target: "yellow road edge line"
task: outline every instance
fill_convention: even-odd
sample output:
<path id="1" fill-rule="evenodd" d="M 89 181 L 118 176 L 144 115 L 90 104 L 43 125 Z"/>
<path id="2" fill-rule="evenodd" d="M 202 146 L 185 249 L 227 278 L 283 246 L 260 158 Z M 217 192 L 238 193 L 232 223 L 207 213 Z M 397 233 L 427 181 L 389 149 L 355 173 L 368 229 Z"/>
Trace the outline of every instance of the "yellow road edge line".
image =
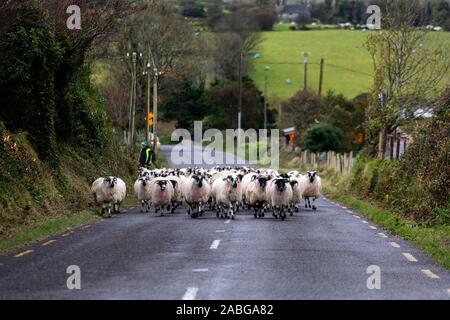
<path id="1" fill-rule="evenodd" d="M 17 258 L 22 257 L 26 255 L 30 254 L 34 252 L 34 250 L 27 250 L 25 251 L 15 255 L 14 257 Z"/>
<path id="2" fill-rule="evenodd" d="M 75 232 L 71 231 L 69 232 L 68 232 L 62 235 L 62 237 L 66 237 L 74 233 Z"/>
<path id="3" fill-rule="evenodd" d="M 44 246 L 44 247 L 54 243 L 57 241 L 55 240 L 50 240 L 46 242 L 41 245 Z"/>

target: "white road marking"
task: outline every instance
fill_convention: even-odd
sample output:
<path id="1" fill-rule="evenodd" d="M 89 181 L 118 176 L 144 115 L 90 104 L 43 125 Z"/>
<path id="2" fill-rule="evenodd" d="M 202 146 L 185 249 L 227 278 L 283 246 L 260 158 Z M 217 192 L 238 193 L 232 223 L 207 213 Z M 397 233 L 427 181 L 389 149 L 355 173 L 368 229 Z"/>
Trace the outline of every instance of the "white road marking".
<path id="1" fill-rule="evenodd" d="M 207 272 L 210 270 L 207 268 L 202 268 L 200 269 L 194 269 L 191 271 L 196 272 Z"/>
<path id="2" fill-rule="evenodd" d="M 186 291 L 182 298 L 182 300 L 194 300 L 196 296 L 199 289 L 200 288 L 194 287 L 188 287 Z"/>
<path id="3" fill-rule="evenodd" d="M 375 230 L 377 230 L 377 227 L 373 226 L 370 226 L 370 229 Z"/>
<path id="4" fill-rule="evenodd" d="M 421 271 L 430 278 L 433 279 L 440 279 L 440 277 L 432 272 L 433 271 L 426 269 L 425 269 L 421 270 Z"/>
<path id="5" fill-rule="evenodd" d="M 355 215 L 352 216 L 356 218 L 358 219 L 361 219 L 359 216 Z"/>
<path id="6" fill-rule="evenodd" d="M 447 289 L 447 292 L 450 296 L 450 289 Z"/>
<path id="7" fill-rule="evenodd" d="M 217 230 L 214 232 L 219 233 L 223 233 L 226 231 L 224 230 Z"/>
<path id="8" fill-rule="evenodd" d="M 383 233 L 377 233 L 379 234 L 376 234 L 382 238 L 388 238 L 388 236 Z"/>
<path id="9" fill-rule="evenodd" d="M 418 261 L 414 256 L 409 253 L 403 253 L 403 255 L 408 261 L 413 262 L 418 262 Z"/>
<path id="10" fill-rule="evenodd" d="M 347 210 L 347 213 L 352 214 L 354 213 L 350 210 Z"/>
<path id="11" fill-rule="evenodd" d="M 342 209 L 347 210 L 347 207 L 343 206 Z"/>
<path id="12" fill-rule="evenodd" d="M 368 224 L 368 222 L 364 220 L 363 219 L 362 223 L 367 224 Z"/>
<path id="13" fill-rule="evenodd" d="M 400 245 L 395 242 L 389 242 L 390 245 L 395 248 L 400 248 Z"/>
<path id="14" fill-rule="evenodd" d="M 217 249 L 219 245 L 221 240 L 214 240 L 210 247 L 210 249 Z"/>
<path id="15" fill-rule="evenodd" d="M 228 224 L 231 222 L 230 218 L 229 220 L 227 220 L 223 223 Z"/>

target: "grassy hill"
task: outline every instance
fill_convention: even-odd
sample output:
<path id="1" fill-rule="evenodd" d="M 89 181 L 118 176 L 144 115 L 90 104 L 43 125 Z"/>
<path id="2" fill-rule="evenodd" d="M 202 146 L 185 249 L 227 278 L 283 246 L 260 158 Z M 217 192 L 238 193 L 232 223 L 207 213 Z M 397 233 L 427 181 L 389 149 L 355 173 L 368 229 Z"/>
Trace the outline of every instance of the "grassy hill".
<path id="1" fill-rule="evenodd" d="M 344 94 L 348 98 L 352 98 L 363 92 L 367 92 L 372 84 L 372 63 L 371 58 L 364 46 L 364 42 L 367 34 L 361 31 L 331 30 L 289 31 L 287 25 L 278 25 L 273 32 L 263 32 L 263 42 L 258 50 L 261 55 L 259 59 L 254 60 L 254 70 L 253 77 L 261 91 L 263 88 L 265 73 L 269 79 L 268 93 L 270 97 L 290 98 L 299 88 L 303 88 L 304 69 L 302 52 L 310 52 L 308 75 L 308 87 L 318 91 L 320 63 L 321 58 L 325 58 L 324 81 L 323 93 L 329 90 Z M 433 36 L 439 41 L 450 41 L 450 33 L 434 33 Z M 270 71 L 264 72 L 265 65 L 270 66 Z M 288 78 L 292 80 L 292 84 L 287 83 Z"/>

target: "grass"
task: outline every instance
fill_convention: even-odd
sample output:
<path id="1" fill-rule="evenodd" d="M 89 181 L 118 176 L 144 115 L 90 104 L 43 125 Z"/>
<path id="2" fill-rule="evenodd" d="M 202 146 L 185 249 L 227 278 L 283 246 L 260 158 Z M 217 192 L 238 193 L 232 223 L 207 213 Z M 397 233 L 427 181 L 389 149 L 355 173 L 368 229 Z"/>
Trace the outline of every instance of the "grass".
<path id="1" fill-rule="evenodd" d="M 264 77 L 268 75 L 268 97 L 276 97 L 284 99 L 292 97 L 304 85 L 303 78 L 304 74 L 303 57 L 302 52 L 310 52 L 308 75 L 308 86 L 314 90 L 318 91 L 319 84 L 320 62 L 321 58 L 325 59 L 323 94 L 330 90 L 343 94 L 348 98 L 353 98 L 361 93 L 368 92 L 373 82 L 372 60 L 368 52 L 363 45 L 368 33 L 357 30 L 353 31 L 347 30 L 325 30 L 293 31 L 288 30 L 289 24 L 275 25 L 275 31 L 266 32 L 262 33 L 263 41 L 258 50 L 261 57 L 253 62 L 254 66 L 253 77 L 261 91 L 264 87 Z M 450 41 L 450 32 L 433 33 L 433 37 L 438 41 Z M 271 66 L 269 71 L 263 71 L 266 65 Z M 292 80 L 292 84 L 287 83 L 288 78 Z"/>
<path id="2" fill-rule="evenodd" d="M 100 220 L 99 214 L 89 210 L 66 217 L 62 217 L 54 219 L 50 219 L 49 221 L 33 226 L 27 227 L 15 233 L 9 238 L 0 241 L 0 253 L 7 253 L 28 244 L 48 238 L 49 236 L 57 234 L 78 226 Z"/>
<path id="3" fill-rule="evenodd" d="M 373 204 L 366 201 L 347 194 L 343 194 L 342 191 L 332 186 L 327 185 L 325 189 L 327 196 L 341 203 L 365 216 L 381 227 L 387 229 L 393 234 L 409 241 L 424 251 L 440 265 L 450 270 L 450 226 L 441 226 L 429 227 L 421 226 L 409 221 L 402 217 L 394 213 L 384 210 Z"/>

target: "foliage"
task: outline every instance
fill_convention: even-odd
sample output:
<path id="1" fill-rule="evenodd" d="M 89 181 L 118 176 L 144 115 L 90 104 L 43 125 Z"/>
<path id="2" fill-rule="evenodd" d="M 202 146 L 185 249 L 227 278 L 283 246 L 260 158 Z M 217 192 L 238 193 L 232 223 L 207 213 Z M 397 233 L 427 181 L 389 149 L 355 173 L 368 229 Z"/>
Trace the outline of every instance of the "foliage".
<path id="1" fill-rule="evenodd" d="M 173 92 L 166 96 L 162 108 L 162 120 L 173 121 L 177 121 L 176 128 L 184 128 L 189 130 L 193 130 L 194 121 L 201 121 L 210 111 L 208 107 L 203 100 L 203 96 L 205 91 L 204 83 L 197 86 L 185 79 L 182 83 L 174 88 Z"/>
<path id="2" fill-rule="evenodd" d="M 319 152 L 323 152 L 334 151 L 339 153 L 344 151 L 343 148 L 344 134 L 342 130 L 328 123 L 323 123 L 310 127 L 305 133 L 302 142 L 302 147 L 315 153 Z"/>
<path id="3" fill-rule="evenodd" d="M 400 161 L 371 160 L 365 156 L 360 157 L 353 169 L 353 173 L 347 186 L 356 194 L 374 199 L 383 203 L 389 207 L 400 212 L 407 217 L 424 224 L 443 224 L 450 225 L 450 194 L 449 190 L 450 180 L 450 160 L 449 156 L 450 148 L 450 89 L 439 101 L 439 107 L 434 118 L 420 128 L 415 135 L 412 144 L 404 156 Z"/>
<path id="4" fill-rule="evenodd" d="M 282 104 L 282 125 L 286 127 L 294 126 L 302 133 L 312 125 L 320 122 L 322 118 L 324 109 L 324 104 L 321 96 L 309 90 L 302 90 L 297 92 L 297 94 L 287 101 Z"/>
<path id="5" fill-rule="evenodd" d="M 205 127 L 218 129 L 237 128 L 237 117 L 239 101 L 239 85 L 238 81 L 229 81 L 225 82 L 217 82 L 210 87 L 205 94 L 204 101 L 207 106 L 209 111 L 208 115 L 205 119 Z M 264 102 L 262 94 L 256 87 L 254 83 L 250 78 L 244 77 L 242 91 L 242 103 L 243 107 L 242 114 L 242 127 L 246 129 L 249 128 L 262 128 L 264 120 Z M 268 110 L 268 122 L 269 126 L 273 125 L 275 116 L 272 110 Z"/>

